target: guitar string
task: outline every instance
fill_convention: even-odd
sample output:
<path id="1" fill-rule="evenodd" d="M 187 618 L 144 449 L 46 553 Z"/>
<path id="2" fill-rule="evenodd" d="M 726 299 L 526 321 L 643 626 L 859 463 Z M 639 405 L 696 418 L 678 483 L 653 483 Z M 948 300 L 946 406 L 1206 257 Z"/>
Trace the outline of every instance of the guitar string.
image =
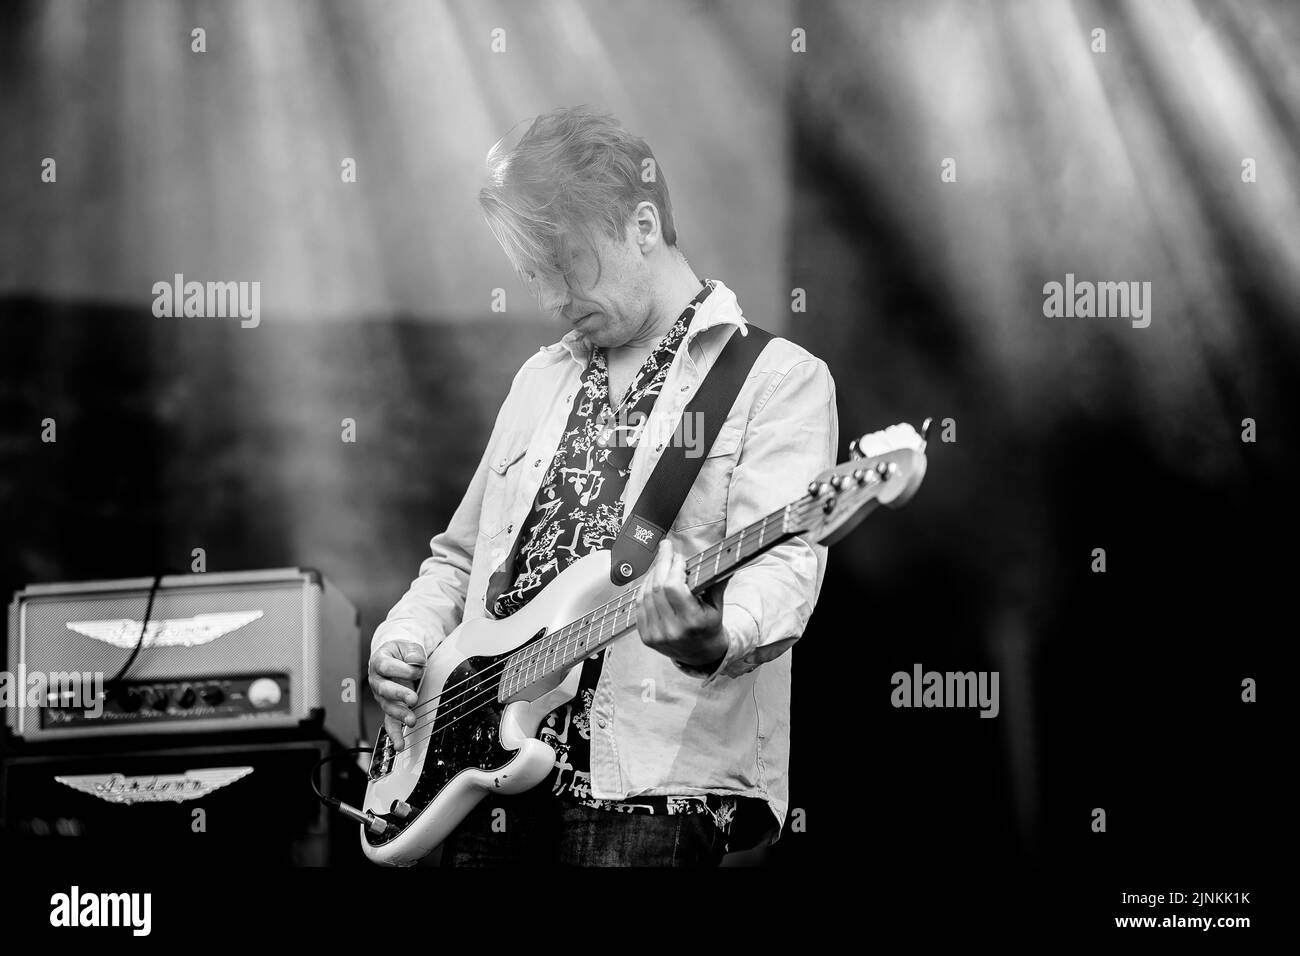
<path id="1" fill-rule="evenodd" d="M 512 659 L 518 654 L 516 672 L 526 673 L 540 662 L 546 668 L 546 659 L 558 660 L 561 653 L 566 655 L 582 643 L 594 630 L 598 636 L 610 621 L 617 627 L 617 618 L 635 604 L 642 588 L 638 585 L 552 633 L 549 640 L 538 642 L 510 655 L 441 692 L 412 710 L 418 715 L 426 714 L 437 704 L 449 705 L 459 697 L 477 691 L 485 676 L 492 676 L 492 671 L 512 667 Z M 720 558 L 723 552 L 737 548 L 734 564 L 747 559 L 739 553 L 744 544 L 744 536 L 757 529 L 760 544 L 750 556 L 761 551 L 771 524 L 779 524 L 784 534 L 792 504 L 712 546 L 689 560 L 686 575 L 696 577 L 691 589 L 699 587 L 699 576 L 711 557 Z M 450 692 L 471 683 L 476 685 L 448 698 Z M 422 724 L 418 724 L 409 730 L 415 731 Z"/>
<path id="2" fill-rule="evenodd" d="M 404 730 L 404 742 L 409 745 L 414 745 L 451 726 L 488 705 L 498 696 L 499 681 L 494 681 L 487 691 L 480 690 L 485 675 L 490 682 L 494 676 L 487 673 L 500 665 L 509 663 L 509 657 L 502 662 L 498 662 L 468 680 L 479 680 L 474 689 L 464 692 L 460 696 L 477 692 L 478 696 L 469 701 L 464 701 L 439 711 L 431 720 Z M 611 642 L 634 628 L 630 621 L 620 628 L 617 623 L 617 609 L 613 617 L 613 628 L 607 643 Z M 801 511 L 800 517 L 806 517 L 807 510 L 813 506 L 820 506 L 815 499 L 801 499 L 799 503 Z M 762 522 L 755 522 L 765 524 L 771 519 L 779 515 L 783 517 L 797 503 L 793 503 L 781 512 L 775 512 Z M 613 603 L 622 603 L 625 597 L 635 597 L 640 590 L 639 586 L 633 592 L 627 592 Z M 440 719 L 457 712 L 462 712 L 450 720 L 440 724 Z M 419 734 L 418 738 L 414 736 L 417 732 L 426 728 L 428 733 Z M 579 630 L 592 631 L 591 624 Z M 603 631 L 604 627 L 603 622 L 598 631 Z M 738 544 L 741 538 L 738 534 L 737 538 Z M 738 553 L 737 564 L 741 560 Z M 709 549 L 701 553 L 702 557 Z M 557 671 L 564 668 L 555 668 Z"/>
<path id="3" fill-rule="evenodd" d="M 570 650 L 575 646 L 573 638 L 592 630 L 602 631 L 606 617 L 616 619 L 628 603 L 634 603 L 640 592 L 639 585 L 585 614 L 580 618 L 551 633 L 550 640 L 540 641 L 521 649 L 441 692 L 413 709 L 417 716 L 440 703 L 451 703 L 456 697 L 446 698 L 450 692 L 471 683 L 481 681 L 482 677 L 497 667 L 508 667 L 515 655 L 523 655 L 518 658 L 519 670 L 525 670 L 558 649 Z M 699 574 L 710 559 L 719 558 L 724 551 L 731 551 L 733 543 L 738 548 L 743 546 L 745 536 L 756 530 L 760 544 L 752 554 L 758 554 L 770 530 L 768 524 L 779 524 L 784 535 L 790 511 L 801 499 L 711 546 L 687 560 L 686 576 L 696 575 L 692 588 L 698 587 Z M 747 559 L 740 556 L 738 551 L 736 563 Z M 798 518 L 807 517 L 802 512 Z"/>

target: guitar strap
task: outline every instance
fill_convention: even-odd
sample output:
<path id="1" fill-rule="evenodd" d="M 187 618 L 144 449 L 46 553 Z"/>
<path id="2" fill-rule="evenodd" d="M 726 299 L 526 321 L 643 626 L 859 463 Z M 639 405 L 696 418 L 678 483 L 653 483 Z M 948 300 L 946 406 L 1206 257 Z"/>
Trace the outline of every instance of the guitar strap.
<path id="1" fill-rule="evenodd" d="M 706 457 L 706 449 L 711 448 L 753 364 L 773 335 L 747 322 L 748 336 L 734 330 L 694 397 L 683 411 L 683 417 L 694 415 L 701 428 L 697 457 L 688 458 L 680 436 L 684 427 L 679 420 L 673 440 L 669 442 L 613 546 L 611 580 L 621 585 L 642 575 L 652 563 L 660 539 L 676 517 Z M 499 596 L 515 581 L 515 563 L 528 522 L 521 522 L 508 556 L 490 578 L 484 606 L 491 610 Z M 606 465 L 626 470 L 636 447 L 621 442 L 611 449 Z"/>
<path id="2" fill-rule="evenodd" d="M 746 336 L 737 328 L 731 335 L 691 401 L 684 410 L 682 417 L 615 541 L 612 549 L 611 580 L 619 586 L 633 580 L 649 570 L 661 539 L 676 517 L 740 391 L 755 361 L 773 335 L 749 322 Z M 681 439 L 684 421 L 689 417 L 700 426 L 699 442 L 692 457 Z M 634 448 L 612 449 L 611 460 L 617 453 L 630 461 Z"/>

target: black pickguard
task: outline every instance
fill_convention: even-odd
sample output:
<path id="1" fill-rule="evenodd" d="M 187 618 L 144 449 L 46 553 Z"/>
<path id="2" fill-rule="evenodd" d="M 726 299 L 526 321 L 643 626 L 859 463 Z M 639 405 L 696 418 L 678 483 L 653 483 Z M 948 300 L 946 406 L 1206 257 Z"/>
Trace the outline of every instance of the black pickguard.
<path id="1" fill-rule="evenodd" d="M 395 825 L 383 837 L 366 831 L 366 839 L 372 846 L 382 846 L 398 836 L 429 804 L 440 790 L 458 774 L 469 769 L 490 771 L 501 767 L 514 758 L 516 752 L 505 749 L 500 742 L 500 721 L 505 706 L 497 701 L 501 664 L 510 654 L 468 658 L 451 672 L 444 683 L 445 702 L 438 715 L 418 783 L 406 801 L 412 808 L 405 821 L 390 812 L 379 815 Z M 381 729 L 372 760 L 372 776 L 378 778 L 378 757 L 388 742 L 388 734 Z"/>

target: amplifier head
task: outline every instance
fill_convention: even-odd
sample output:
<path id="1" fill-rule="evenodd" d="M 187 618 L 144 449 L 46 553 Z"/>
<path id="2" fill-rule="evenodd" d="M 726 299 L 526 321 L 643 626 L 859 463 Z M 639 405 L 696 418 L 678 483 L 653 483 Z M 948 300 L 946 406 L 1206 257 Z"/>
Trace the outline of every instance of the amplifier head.
<path id="1" fill-rule="evenodd" d="M 153 578 L 32 586 L 16 592 L 9 608 L 9 689 L 3 698 L 10 731 L 23 740 L 48 740 L 99 735 L 244 730 L 294 726 L 323 712 L 327 730 L 348 743 L 356 738 L 360 690 L 360 630 L 355 609 L 315 571 L 291 569 L 164 576 L 156 592 L 147 625 L 144 620 Z M 120 682 L 111 683 L 139 645 L 139 650 Z M 348 693 L 346 678 L 359 682 Z"/>

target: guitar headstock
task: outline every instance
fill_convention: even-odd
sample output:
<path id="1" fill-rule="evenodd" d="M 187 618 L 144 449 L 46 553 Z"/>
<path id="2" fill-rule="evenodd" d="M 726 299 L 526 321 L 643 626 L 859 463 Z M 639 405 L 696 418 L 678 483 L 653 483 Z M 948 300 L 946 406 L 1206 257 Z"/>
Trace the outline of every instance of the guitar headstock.
<path id="1" fill-rule="evenodd" d="M 907 503 L 917 491 L 926 473 L 926 438 L 931 420 L 927 418 L 920 433 L 905 422 L 865 435 L 850 444 L 851 459 L 822 472 L 809 486 L 808 495 L 800 502 L 799 519 L 802 535 L 828 545 L 837 542 L 879 504 L 897 508 Z"/>

